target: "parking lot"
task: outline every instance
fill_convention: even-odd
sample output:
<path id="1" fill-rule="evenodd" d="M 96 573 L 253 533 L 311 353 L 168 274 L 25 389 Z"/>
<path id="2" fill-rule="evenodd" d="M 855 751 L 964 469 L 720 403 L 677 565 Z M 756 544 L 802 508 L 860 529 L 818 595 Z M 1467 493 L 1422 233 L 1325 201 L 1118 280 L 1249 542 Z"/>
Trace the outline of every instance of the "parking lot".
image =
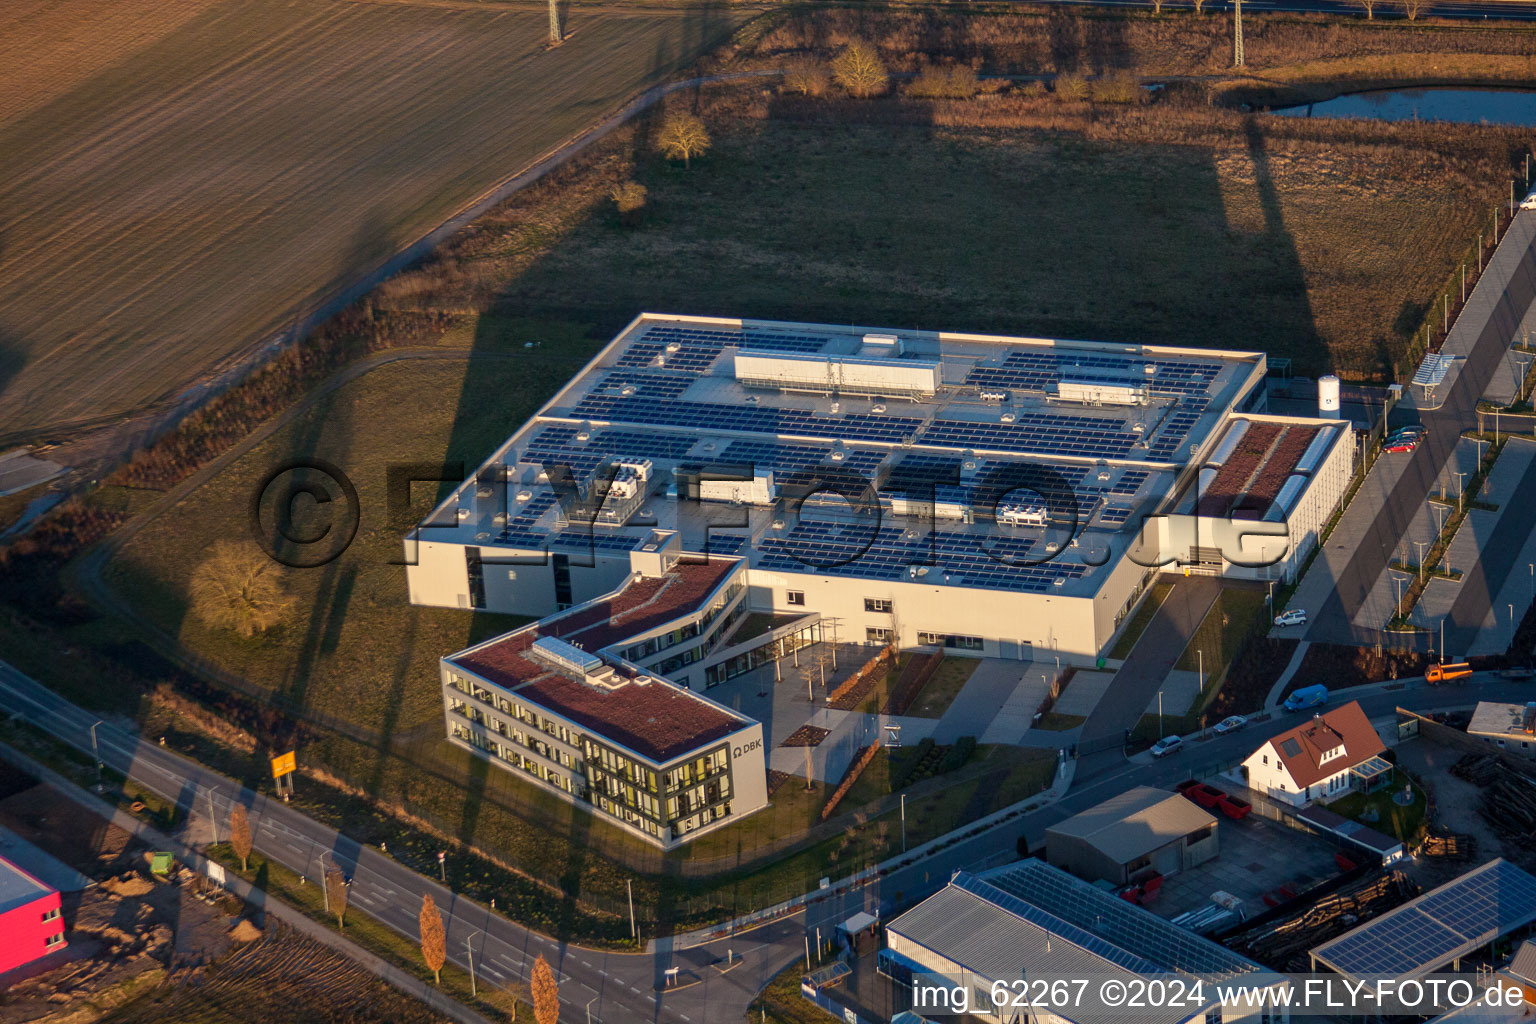
<path id="1" fill-rule="evenodd" d="M 1263 898 L 1286 887 L 1298 893 L 1340 871 L 1334 858 L 1335 846 L 1327 840 L 1252 814 L 1238 822 L 1218 815 L 1219 854 L 1210 861 L 1167 878 L 1154 902 L 1147 908 L 1167 919 L 1210 903 L 1213 892 L 1227 892 L 1242 900 L 1242 909 L 1249 918 L 1269 908 Z"/>

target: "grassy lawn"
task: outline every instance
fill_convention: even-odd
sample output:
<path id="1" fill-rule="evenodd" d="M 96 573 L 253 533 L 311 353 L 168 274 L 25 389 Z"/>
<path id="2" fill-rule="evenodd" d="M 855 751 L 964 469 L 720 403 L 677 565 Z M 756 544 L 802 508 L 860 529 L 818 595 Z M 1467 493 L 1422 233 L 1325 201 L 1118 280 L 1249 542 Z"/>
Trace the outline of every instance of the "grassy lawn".
<path id="1" fill-rule="evenodd" d="M 1195 671 L 1203 665 L 1206 681 L 1219 680 L 1244 642 L 1262 623 L 1266 606 L 1266 593 L 1261 590 L 1242 588 L 1223 588 L 1214 604 L 1199 625 L 1175 667 L 1182 670 Z"/>
<path id="2" fill-rule="evenodd" d="M 805 972 L 806 965 L 803 957 L 774 977 L 751 1005 L 747 1017 L 748 1024 L 829 1024 L 838 1019 L 801 996 L 800 981 Z"/>
<path id="3" fill-rule="evenodd" d="M 971 676 L 979 663 L 977 659 L 961 657 L 945 657 L 906 713 L 911 716 L 937 719 L 942 717 Z"/>
<path id="4" fill-rule="evenodd" d="M 150 621 L 206 660 L 301 710 L 343 720 L 387 736 L 441 719 L 437 659 L 474 641 L 519 624 L 515 618 L 414 607 L 407 603 L 400 540 L 404 527 L 432 504 L 436 487 L 418 484 L 412 509 L 390 516 L 385 493 L 386 472 L 390 464 L 463 460 L 471 466 L 573 369 L 574 361 L 543 357 L 527 360 L 488 360 L 474 366 L 461 359 L 401 362 L 381 367 L 336 391 L 141 531 L 107 567 L 107 582 Z M 251 639 L 208 626 L 188 612 L 185 582 L 218 539 L 247 536 L 247 501 L 270 468 L 312 454 L 335 464 L 353 480 L 359 494 L 361 521 L 355 541 L 338 560 L 317 569 L 281 569 L 282 583 L 296 602 L 283 626 Z M 391 413 L 409 403 L 418 411 L 405 418 Z M 452 395 L 453 402 L 422 400 L 432 395 Z"/>
<path id="5" fill-rule="evenodd" d="M 1047 731 L 1067 731 L 1081 726 L 1086 720 L 1086 716 L 1060 713 L 1053 711 L 1048 711 L 1031 727 Z"/>
<path id="6" fill-rule="evenodd" d="M 1124 659 L 1128 657 L 1135 644 L 1150 623 L 1159 608 L 1173 588 L 1173 584 L 1166 582 L 1154 583 L 1149 593 L 1145 596 L 1112 648 L 1109 657 L 1113 659 Z"/>
<path id="7" fill-rule="evenodd" d="M 1426 828 L 1427 798 L 1422 788 L 1414 786 L 1414 803 L 1401 807 L 1392 797 L 1403 788 L 1401 779 L 1396 779 L 1389 789 L 1368 794 L 1352 793 L 1327 804 L 1328 809 L 1343 816 L 1360 822 L 1377 831 L 1396 837 L 1409 846 L 1416 844 Z M 1371 811 L 1375 811 L 1376 821 L 1369 820 Z"/>

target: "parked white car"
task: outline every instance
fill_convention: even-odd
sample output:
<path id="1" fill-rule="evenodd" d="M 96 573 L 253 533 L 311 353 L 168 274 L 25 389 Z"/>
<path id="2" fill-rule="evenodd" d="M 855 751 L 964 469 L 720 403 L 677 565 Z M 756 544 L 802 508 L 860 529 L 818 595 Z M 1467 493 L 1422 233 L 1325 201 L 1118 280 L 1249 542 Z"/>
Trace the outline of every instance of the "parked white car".
<path id="1" fill-rule="evenodd" d="M 1234 715 L 1226 718 L 1214 727 L 1215 734 L 1222 735 L 1238 731 L 1247 726 L 1247 718 L 1241 715 Z"/>
<path id="2" fill-rule="evenodd" d="M 1149 750 L 1154 758 L 1160 758 L 1171 755 L 1182 749 L 1182 737 L 1175 735 L 1170 735 L 1161 739 Z"/>
<path id="3" fill-rule="evenodd" d="M 1274 618 L 1274 625 L 1281 627 L 1307 624 L 1307 615 L 1304 609 L 1291 609 L 1281 613 Z"/>
<path id="4" fill-rule="evenodd" d="M 1536 210 L 1536 191 L 1534 191 L 1519 203 L 1519 208 L 1523 210 Z"/>

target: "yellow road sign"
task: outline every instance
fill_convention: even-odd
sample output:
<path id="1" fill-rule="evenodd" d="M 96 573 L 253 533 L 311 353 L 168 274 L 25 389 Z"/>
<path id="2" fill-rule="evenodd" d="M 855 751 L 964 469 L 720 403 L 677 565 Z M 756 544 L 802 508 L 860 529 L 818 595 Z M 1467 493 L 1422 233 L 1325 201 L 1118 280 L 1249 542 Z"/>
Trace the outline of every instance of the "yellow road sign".
<path id="1" fill-rule="evenodd" d="M 296 754 L 293 750 L 271 759 L 272 773 L 275 780 L 296 772 Z"/>

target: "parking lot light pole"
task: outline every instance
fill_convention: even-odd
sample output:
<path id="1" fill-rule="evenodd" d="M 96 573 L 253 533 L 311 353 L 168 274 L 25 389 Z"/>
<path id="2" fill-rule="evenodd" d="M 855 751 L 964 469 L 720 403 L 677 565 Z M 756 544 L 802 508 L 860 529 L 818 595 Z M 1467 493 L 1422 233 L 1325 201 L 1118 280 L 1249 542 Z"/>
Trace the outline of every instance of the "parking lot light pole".
<path id="1" fill-rule="evenodd" d="M 1424 579 L 1424 550 L 1426 542 L 1422 541 L 1415 541 L 1418 548 L 1418 559 L 1419 577 L 1421 584 Z"/>

